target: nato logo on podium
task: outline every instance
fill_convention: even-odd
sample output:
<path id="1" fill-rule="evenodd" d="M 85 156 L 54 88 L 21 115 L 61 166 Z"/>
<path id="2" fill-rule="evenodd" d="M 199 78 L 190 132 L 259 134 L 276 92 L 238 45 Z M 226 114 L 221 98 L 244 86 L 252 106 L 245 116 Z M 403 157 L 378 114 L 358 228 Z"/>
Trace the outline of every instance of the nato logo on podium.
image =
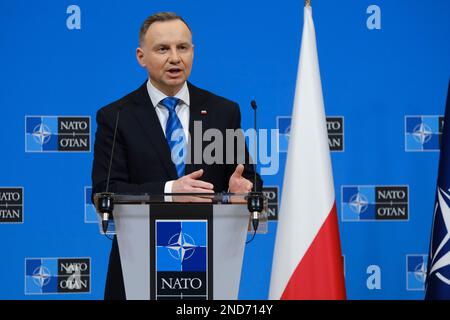
<path id="1" fill-rule="evenodd" d="M 207 227 L 208 221 L 204 220 L 180 220 L 178 221 L 156 220 L 156 232 L 155 236 L 156 240 L 156 259 L 155 263 L 156 267 L 156 299 L 207 299 L 208 295 L 208 254 Z"/>

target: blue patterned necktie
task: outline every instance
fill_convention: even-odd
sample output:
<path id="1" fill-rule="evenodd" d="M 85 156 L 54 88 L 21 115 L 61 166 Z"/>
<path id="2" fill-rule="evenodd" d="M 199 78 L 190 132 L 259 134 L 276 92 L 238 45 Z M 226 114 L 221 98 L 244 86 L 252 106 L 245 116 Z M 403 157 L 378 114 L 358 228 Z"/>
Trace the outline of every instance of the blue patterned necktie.
<path id="1" fill-rule="evenodd" d="M 166 107 L 169 112 L 169 116 L 166 125 L 166 139 L 170 148 L 171 152 L 171 156 L 172 160 L 176 167 L 178 177 L 184 176 L 185 166 L 186 144 L 186 140 L 183 129 L 182 125 L 177 115 L 175 110 L 178 103 L 180 99 L 173 97 L 167 97 L 160 102 L 160 104 Z"/>

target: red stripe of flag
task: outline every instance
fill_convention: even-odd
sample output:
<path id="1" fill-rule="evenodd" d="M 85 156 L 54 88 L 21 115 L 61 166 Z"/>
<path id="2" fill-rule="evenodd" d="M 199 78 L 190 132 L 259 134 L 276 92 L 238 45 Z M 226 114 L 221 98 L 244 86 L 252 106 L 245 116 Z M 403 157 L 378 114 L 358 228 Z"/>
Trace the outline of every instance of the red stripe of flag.
<path id="1" fill-rule="evenodd" d="M 341 250 L 337 223 L 336 202 L 333 207 L 324 223 L 294 272 L 291 277 L 281 297 L 282 300 L 293 299 L 325 300 L 342 299 L 346 299 L 345 286 L 343 274 L 343 260 L 340 254 Z"/>

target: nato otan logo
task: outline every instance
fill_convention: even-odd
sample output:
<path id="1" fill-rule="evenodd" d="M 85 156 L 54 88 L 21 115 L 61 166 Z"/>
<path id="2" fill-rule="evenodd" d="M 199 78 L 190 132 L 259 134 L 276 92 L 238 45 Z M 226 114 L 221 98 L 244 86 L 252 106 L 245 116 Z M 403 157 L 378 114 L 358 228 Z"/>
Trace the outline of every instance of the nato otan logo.
<path id="1" fill-rule="evenodd" d="M 25 261 L 25 294 L 28 295 L 82 293 L 90 293 L 91 289 L 91 265 L 90 258 L 27 258 Z"/>
<path id="2" fill-rule="evenodd" d="M 5 223 L 23 223 L 24 219 L 24 213 L 23 206 L 24 208 L 24 203 L 23 199 L 24 193 L 23 187 L 0 187 L 0 224 Z"/>
<path id="3" fill-rule="evenodd" d="M 207 299 L 208 295 L 208 267 L 207 224 L 207 220 L 156 220 L 156 259 L 155 263 L 156 267 L 156 299 L 183 299 L 188 298 L 203 299 Z"/>
<path id="4" fill-rule="evenodd" d="M 406 256 L 406 266 L 407 270 L 406 274 L 407 280 L 407 291 L 421 291 L 425 290 L 425 284 L 427 272 L 427 267 L 428 255 L 422 254 L 412 254 Z"/>
<path id="5" fill-rule="evenodd" d="M 330 151 L 335 152 L 344 152 L 344 117 L 340 116 L 334 116 L 332 117 L 327 117 L 326 121 L 328 136 L 329 145 Z M 278 142 L 278 152 L 287 152 L 288 148 L 290 134 L 291 122 L 291 116 L 277 116 Z"/>
<path id="6" fill-rule="evenodd" d="M 409 220 L 409 215 L 408 186 L 372 186 L 368 185 L 348 186 L 341 186 L 341 215 L 342 221 L 370 221 Z"/>
<path id="7" fill-rule="evenodd" d="M 90 117 L 74 116 L 25 116 L 25 151 L 28 152 L 90 152 Z"/>
<path id="8" fill-rule="evenodd" d="M 268 201 L 268 213 L 267 211 L 268 220 L 278 220 L 278 211 L 279 207 L 278 202 L 278 194 L 279 190 L 278 186 L 265 186 L 262 191 Z"/>
<path id="9" fill-rule="evenodd" d="M 101 223 L 100 216 L 96 211 L 95 207 L 91 200 L 92 190 L 92 186 L 86 186 L 84 189 L 84 222 L 87 224 L 96 224 L 99 229 L 99 233 L 103 235 L 104 234 Z M 108 228 L 105 234 L 114 235 L 115 233 L 115 225 L 114 220 L 110 220 L 108 224 Z"/>
<path id="10" fill-rule="evenodd" d="M 405 116 L 405 151 L 410 152 L 440 151 L 444 121 L 444 116 Z"/>

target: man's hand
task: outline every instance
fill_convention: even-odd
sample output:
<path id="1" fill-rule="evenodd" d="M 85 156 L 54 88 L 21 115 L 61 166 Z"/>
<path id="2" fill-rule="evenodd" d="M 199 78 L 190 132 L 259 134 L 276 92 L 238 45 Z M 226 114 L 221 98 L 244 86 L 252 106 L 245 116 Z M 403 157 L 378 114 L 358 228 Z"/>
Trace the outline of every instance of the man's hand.
<path id="1" fill-rule="evenodd" d="M 182 177 L 177 180 L 175 180 L 172 186 L 172 193 L 213 193 L 213 184 L 198 180 L 203 174 L 203 169 L 199 170 L 191 173 Z M 211 203 L 213 196 L 173 196 L 172 199 L 173 202 L 207 202 Z"/>
<path id="2" fill-rule="evenodd" d="M 203 169 L 193 172 L 178 179 L 173 182 L 172 189 L 172 193 L 213 193 L 214 186 L 210 183 L 198 180 L 203 174 Z"/>
<path id="3" fill-rule="evenodd" d="M 241 164 L 239 164 L 230 178 L 229 183 L 229 192 L 234 193 L 247 193 L 251 191 L 253 187 L 253 183 L 241 176 L 244 170 L 244 166 Z"/>

